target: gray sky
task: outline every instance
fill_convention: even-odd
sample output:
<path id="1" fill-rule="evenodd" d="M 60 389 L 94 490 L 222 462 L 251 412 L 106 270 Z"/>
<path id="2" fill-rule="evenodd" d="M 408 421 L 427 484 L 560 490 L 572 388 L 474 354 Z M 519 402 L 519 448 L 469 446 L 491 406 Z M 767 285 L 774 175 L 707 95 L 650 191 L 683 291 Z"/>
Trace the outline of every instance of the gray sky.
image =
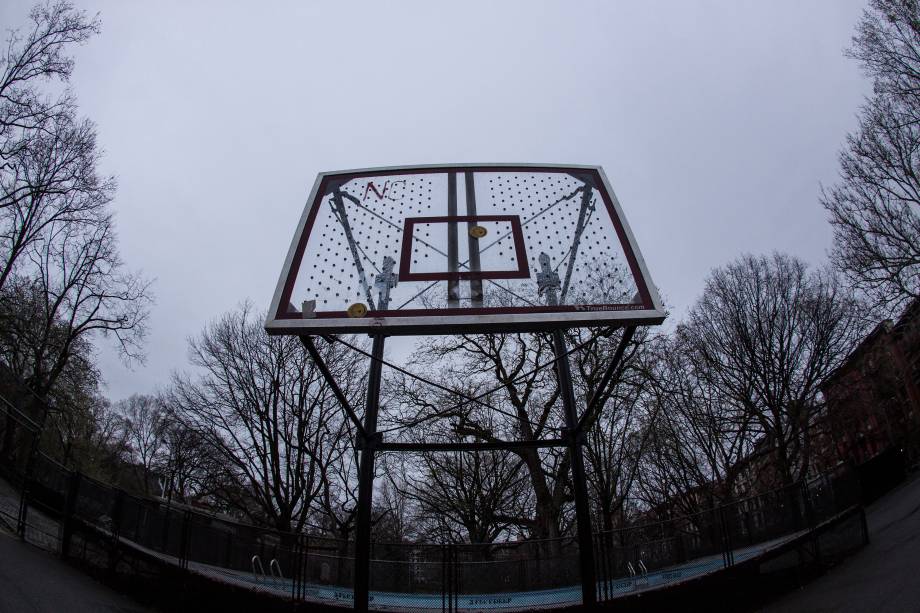
<path id="1" fill-rule="evenodd" d="M 79 50 L 73 84 L 83 113 L 97 122 L 105 172 L 118 176 L 117 212 L 122 254 L 128 265 L 156 279 L 147 364 L 127 369 L 103 339 L 100 343 L 100 365 L 112 399 L 154 390 L 187 364 L 187 340 L 212 319 L 250 297 L 261 310 L 267 306 L 296 223 L 317 171 L 421 163 L 502 162 L 601 164 L 623 206 L 653 276 L 676 320 L 698 295 L 707 272 L 745 252 L 787 251 L 821 265 L 830 245 L 830 229 L 818 201 L 819 185 L 833 183 L 837 170 L 836 155 L 870 86 L 854 62 L 842 57 L 865 2 L 846 0 L 799 2 L 385 2 L 371 3 L 77 2 L 79 7 L 102 14 L 104 33 Z M 7 28 L 23 24 L 31 2 L 8 0 L 0 6 L 0 24 Z"/>

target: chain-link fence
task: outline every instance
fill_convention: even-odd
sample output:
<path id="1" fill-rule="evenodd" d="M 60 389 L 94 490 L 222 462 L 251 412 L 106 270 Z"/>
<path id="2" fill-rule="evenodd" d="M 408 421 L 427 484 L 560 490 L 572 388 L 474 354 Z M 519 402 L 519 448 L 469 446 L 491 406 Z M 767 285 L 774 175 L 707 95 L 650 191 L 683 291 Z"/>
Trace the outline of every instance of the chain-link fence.
<path id="1" fill-rule="evenodd" d="M 598 599 L 604 600 L 693 578 L 755 559 L 809 534 L 842 512 L 857 505 L 859 498 L 859 483 L 849 475 L 833 479 L 824 476 L 811 482 L 790 486 L 669 520 L 595 534 L 595 560 L 598 573 Z M 851 537 L 850 542 L 860 545 L 866 541 L 862 532 Z"/>
<path id="2" fill-rule="evenodd" d="M 28 417 L 5 404 L 0 419 L 0 438 L 10 433 L 2 429 L 14 422 L 19 452 L 3 456 L 0 484 L 0 520 L 25 539 L 99 571 L 123 577 L 160 577 L 166 571 L 207 578 L 221 590 L 242 589 L 287 601 L 351 606 L 354 580 L 354 543 L 323 535 L 285 533 L 249 525 L 162 500 L 137 496 L 70 470 L 41 453 L 33 442 L 37 429 Z M 858 501 L 858 482 L 847 478 L 822 478 L 672 519 L 595 533 L 594 552 L 597 600 L 605 601 L 668 586 L 763 558 L 805 538 L 816 556 L 835 556 L 865 542 L 865 525 L 852 515 L 824 530 Z M 576 605 L 582 601 L 578 540 L 569 536 L 563 538 L 477 544 L 374 543 L 371 551 L 370 608 L 390 610 L 524 610 Z"/>

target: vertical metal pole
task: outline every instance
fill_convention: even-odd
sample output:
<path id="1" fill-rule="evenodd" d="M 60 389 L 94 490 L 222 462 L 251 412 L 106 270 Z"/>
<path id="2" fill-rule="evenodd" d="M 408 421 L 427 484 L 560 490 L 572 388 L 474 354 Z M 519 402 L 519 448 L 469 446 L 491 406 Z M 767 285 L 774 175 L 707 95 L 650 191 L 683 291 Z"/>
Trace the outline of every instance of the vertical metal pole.
<path id="1" fill-rule="evenodd" d="M 457 221 L 449 221 L 447 225 L 448 229 L 447 243 L 448 249 L 448 273 L 455 274 L 459 272 Z M 448 172 L 448 216 L 453 217 L 457 215 L 457 197 L 456 172 Z M 448 308 L 455 308 L 459 307 L 459 279 L 448 279 Z"/>
<path id="2" fill-rule="evenodd" d="M 189 560 L 190 551 L 191 529 L 191 519 L 192 515 L 191 511 L 185 511 L 183 515 L 183 521 L 181 531 L 181 538 L 179 562 L 182 569 L 187 569 Z"/>
<path id="3" fill-rule="evenodd" d="M 475 188 L 473 172 L 467 171 L 465 174 L 465 192 L 468 216 L 476 216 L 477 212 L 475 194 Z M 479 239 L 468 234 L 469 262 L 470 272 L 479 273 L 481 270 Z M 480 308 L 483 304 L 483 286 L 482 279 L 474 279 L 470 279 L 471 306 Z M 477 225 L 475 221 L 467 222 L 468 230 Z"/>
<path id="4" fill-rule="evenodd" d="M 571 456 L 572 474 L 579 548 L 579 561 L 582 586 L 582 601 L 584 605 L 589 606 L 596 604 L 596 580 L 592 532 L 582 445 L 584 436 L 576 430 L 578 420 L 576 412 L 575 399 L 569 361 L 566 355 L 566 344 L 561 331 L 556 329 L 553 333 L 554 354 L 557 359 L 557 371 L 563 404 L 566 426 L 571 437 L 569 448 Z"/>
<path id="5" fill-rule="evenodd" d="M 441 607 L 442 613 L 446 612 L 447 584 L 447 568 L 446 549 L 446 545 L 442 544 L 440 548 L 441 556 Z"/>
<path id="6" fill-rule="evenodd" d="M 116 490 L 113 502 L 110 508 L 111 528 L 111 538 L 108 565 L 108 572 L 114 576 L 116 570 L 120 545 L 120 535 L 124 504 L 125 492 L 121 489 Z"/>
<path id="7" fill-rule="evenodd" d="M 375 450 L 379 438 L 376 433 L 380 387 L 382 374 L 382 365 L 385 335 L 380 334 L 372 335 L 372 357 L 369 373 L 364 426 L 367 437 L 362 443 L 359 471 L 359 484 L 355 552 L 354 589 L 354 609 L 360 611 L 367 611 L 369 602 L 371 519 L 374 473 Z"/>
<path id="8" fill-rule="evenodd" d="M 24 472 L 22 486 L 20 492 L 20 502 L 17 519 L 17 534 L 20 538 L 25 539 L 25 532 L 28 519 L 28 499 L 30 495 L 31 484 L 34 478 L 35 466 L 39 452 L 40 441 L 47 413 L 47 408 L 45 408 L 41 424 L 38 429 L 32 432 L 32 436 L 29 454 Z"/>
<path id="9" fill-rule="evenodd" d="M 29 494 L 29 474 L 27 470 L 20 492 L 20 498 L 17 517 L 17 525 L 16 532 L 19 537 L 23 539 L 25 538 L 25 530 L 27 522 L 28 507 L 28 503 L 27 499 Z"/>

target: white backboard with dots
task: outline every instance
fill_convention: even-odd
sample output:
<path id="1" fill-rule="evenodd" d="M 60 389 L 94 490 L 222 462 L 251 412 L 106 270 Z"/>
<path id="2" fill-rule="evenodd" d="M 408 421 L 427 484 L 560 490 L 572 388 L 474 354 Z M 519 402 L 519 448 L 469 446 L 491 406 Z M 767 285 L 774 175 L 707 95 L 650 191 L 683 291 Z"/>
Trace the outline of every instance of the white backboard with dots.
<path id="1" fill-rule="evenodd" d="M 477 331 L 517 331 L 603 325 L 660 324 L 665 315 L 658 295 L 619 204 L 600 167 L 505 165 L 498 164 L 391 168 L 321 173 L 296 230 L 270 309 L 265 329 L 274 334 L 317 334 L 366 331 L 388 334 L 446 334 Z"/>

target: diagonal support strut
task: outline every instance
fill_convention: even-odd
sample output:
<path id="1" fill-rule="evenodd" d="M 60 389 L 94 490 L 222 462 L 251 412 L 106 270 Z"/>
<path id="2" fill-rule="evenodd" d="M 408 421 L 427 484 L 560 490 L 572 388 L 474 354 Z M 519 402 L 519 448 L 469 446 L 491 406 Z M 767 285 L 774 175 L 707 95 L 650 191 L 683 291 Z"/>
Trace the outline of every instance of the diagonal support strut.
<path id="1" fill-rule="evenodd" d="M 574 432 L 582 432 L 589 419 L 595 412 L 600 404 L 604 393 L 621 362 L 626 349 L 633 337 L 636 330 L 636 326 L 628 326 L 625 329 L 619 344 L 601 380 L 589 399 L 585 410 L 578 422 Z"/>
<path id="2" fill-rule="evenodd" d="M 314 362 L 349 418 L 353 424 L 357 429 L 362 440 L 368 440 L 368 435 L 364 427 L 342 391 L 314 343 L 312 337 L 308 336 L 299 336 L 300 340 L 309 353 Z"/>

